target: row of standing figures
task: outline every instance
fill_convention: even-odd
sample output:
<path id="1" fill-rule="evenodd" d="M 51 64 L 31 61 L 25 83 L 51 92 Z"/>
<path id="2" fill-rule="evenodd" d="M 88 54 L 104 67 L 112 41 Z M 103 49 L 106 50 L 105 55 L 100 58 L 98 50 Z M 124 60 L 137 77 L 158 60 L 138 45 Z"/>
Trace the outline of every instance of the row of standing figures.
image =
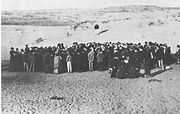
<path id="1" fill-rule="evenodd" d="M 111 72 L 111 77 L 128 77 L 128 75 L 131 77 L 137 77 L 141 75 L 146 76 L 150 74 L 150 70 L 156 67 L 161 67 L 162 69 L 163 70 L 168 67 L 170 61 L 171 64 L 172 58 L 170 54 L 170 50 L 167 49 L 166 55 L 162 58 L 157 59 L 157 57 L 152 54 L 150 50 L 150 53 L 143 54 L 147 56 L 147 57 L 142 58 L 138 55 L 139 56 L 135 55 L 141 52 L 137 49 L 133 50 L 130 54 L 120 52 L 116 49 L 111 53 L 107 56 L 111 56 L 110 59 L 104 55 L 107 55 L 104 53 L 102 49 L 98 50 L 93 50 L 95 49 L 90 47 L 89 52 L 79 53 L 74 54 L 70 50 L 65 52 L 59 52 L 59 50 L 54 51 L 54 55 L 46 53 L 40 56 L 37 52 L 28 53 L 22 49 L 20 53 L 18 50 L 14 51 L 13 48 L 10 52 L 11 56 L 10 63 L 10 69 L 13 71 L 20 71 L 20 69 L 31 72 L 39 71 L 43 71 L 51 73 L 55 73 L 70 72 L 68 73 L 79 71 L 83 71 L 106 70 L 109 68 L 110 74 Z M 177 63 L 180 63 L 180 47 L 178 44 L 176 55 L 177 59 Z M 78 59 L 79 56 L 84 56 L 79 58 Z M 12 70 L 14 68 L 18 70 Z"/>

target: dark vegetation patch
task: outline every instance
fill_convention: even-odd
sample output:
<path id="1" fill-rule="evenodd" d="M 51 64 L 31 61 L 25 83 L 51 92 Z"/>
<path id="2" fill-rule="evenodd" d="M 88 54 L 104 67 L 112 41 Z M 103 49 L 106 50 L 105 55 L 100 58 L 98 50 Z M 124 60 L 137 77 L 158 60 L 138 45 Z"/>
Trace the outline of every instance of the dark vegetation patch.
<path id="1" fill-rule="evenodd" d="M 155 79 L 151 79 L 147 82 L 154 82 L 154 81 L 158 82 L 162 82 L 162 80 Z"/>
<path id="2" fill-rule="evenodd" d="M 53 100 L 65 100 L 65 98 L 63 97 L 54 96 L 49 99 Z"/>

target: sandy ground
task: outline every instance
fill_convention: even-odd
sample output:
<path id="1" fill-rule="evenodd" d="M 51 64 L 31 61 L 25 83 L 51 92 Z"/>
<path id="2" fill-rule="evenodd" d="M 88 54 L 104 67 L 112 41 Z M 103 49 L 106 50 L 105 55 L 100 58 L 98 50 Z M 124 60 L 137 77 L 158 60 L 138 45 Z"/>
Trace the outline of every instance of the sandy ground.
<path id="1" fill-rule="evenodd" d="M 147 78 L 125 79 L 111 79 L 107 71 L 103 72 L 94 71 L 94 72 L 77 73 L 67 74 L 69 73 L 55 75 L 57 74 L 33 73 L 28 73 L 24 72 L 18 73 L 12 73 L 5 71 L 2 72 L 2 101 L 1 108 L 2 114 L 10 113 L 33 113 L 52 114 L 50 113 L 59 114 L 61 111 L 61 114 L 179 114 L 180 112 L 180 65 L 172 65 L 172 69 L 164 72 L 160 72 L 159 69 L 154 69 L 152 72 L 154 77 Z"/>

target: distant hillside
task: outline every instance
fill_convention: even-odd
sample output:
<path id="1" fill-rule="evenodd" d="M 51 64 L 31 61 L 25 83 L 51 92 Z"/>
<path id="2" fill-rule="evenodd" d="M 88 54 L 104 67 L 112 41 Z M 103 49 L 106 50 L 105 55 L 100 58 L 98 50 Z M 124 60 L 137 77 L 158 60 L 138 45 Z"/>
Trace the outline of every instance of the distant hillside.
<path id="1" fill-rule="evenodd" d="M 45 26 L 65 26 L 70 25 L 84 21 L 96 21 L 104 19 L 103 21 L 107 20 L 110 17 L 117 19 L 116 15 L 109 15 L 104 17 L 104 15 L 115 13 L 128 13 L 126 12 L 133 13 L 139 13 L 150 12 L 165 11 L 178 10 L 180 13 L 180 8 L 174 8 L 162 7 L 154 6 L 138 5 L 134 5 L 132 6 L 114 7 L 110 7 L 101 9 L 91 10 L 69 9 L 65 10 L 66 9 L 52 10 L 46 10 L 18 11 L 4 11 L 0 14 L 2 14 L 1 23 L 3 25 L 26 25 Z"/>
<path id="2" fill-rule="evenodd" d="M 112 7 L 104 8 L 103 10 L 115 11 L 130 12 L 139 12 L 154 11 L 159 11 L 168 10 L 172 10 L 176 9 L 176 10 L 180 9 L 180 8 L 174 7 L 161 7 L 157 6 L 145 5 L 130 5 L 130 6 L 116 7 Z"/>

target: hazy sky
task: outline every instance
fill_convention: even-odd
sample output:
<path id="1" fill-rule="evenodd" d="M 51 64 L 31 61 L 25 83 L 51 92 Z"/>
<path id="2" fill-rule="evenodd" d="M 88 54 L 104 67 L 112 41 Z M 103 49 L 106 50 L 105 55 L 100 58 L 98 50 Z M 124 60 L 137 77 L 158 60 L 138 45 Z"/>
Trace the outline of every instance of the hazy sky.
<path id="1" fill-rule="evenodd" d="M 132 5 L 152 5 L 161 6 L 176 7 L 180 7 L 180 0 L 1 0 L 1 9 L 4 10 L 23 10 L 40 9 L 53 9 L 70 8 L 102 8 L 112 6 Z"/>

